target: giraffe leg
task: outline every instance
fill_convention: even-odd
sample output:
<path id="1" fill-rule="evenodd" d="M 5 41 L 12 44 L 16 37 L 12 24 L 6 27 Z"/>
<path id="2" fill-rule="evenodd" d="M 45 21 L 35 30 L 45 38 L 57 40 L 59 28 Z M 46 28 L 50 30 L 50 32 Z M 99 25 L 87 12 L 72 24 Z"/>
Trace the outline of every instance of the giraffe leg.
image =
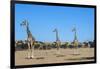
<path id="1" fill-rule="evenodd" d="M 57 43 L 57 44 L 57 54 L 60 54 L 60 49 L 59 51 L 60 47 L 59 43 Z"/>
<path id="2" fill-rule="evenodd" d="M 57 54 L 59 54 L 59 47 L 57 45 Z"/>
<path id="3" fill-rule="evenodd" d="M 32 41 L 31 44 L 31 58 L 34 58 L 34 47 Z"/>
<path id="4" fill-rule="evenodd" d="M 30 43 L 28 41 L 28 49 L 27 54 L 27 58 L 30 58 Z"/>

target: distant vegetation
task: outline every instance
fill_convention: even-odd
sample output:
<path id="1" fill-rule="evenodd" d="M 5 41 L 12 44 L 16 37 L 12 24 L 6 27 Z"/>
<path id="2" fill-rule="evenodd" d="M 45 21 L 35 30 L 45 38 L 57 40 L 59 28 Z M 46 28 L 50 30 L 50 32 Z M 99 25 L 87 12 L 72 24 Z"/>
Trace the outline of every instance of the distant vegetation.
<path id="1" fill-rule="evenodd" d="M 56 43 L 57 42 L 49 42 L 51 43 L 47 42 L 36 41 L 34 47 L 36 49 L 44 50 L 49 49 L 47 50 L 52 49 L 53 49 L 57 48 Z M 20 41 L 15 41 L 15 49 L 18 50 L 24 50 L 28 48 L 27 41 L 25 40 L 26 41 L 18 40 Z M 94 46 L 94 41 L 87 41 L 89 42 L 84 42 L 80 43 L 79 41 L 78 45 L 76 42 L 77 46 L 76 44 L 77 48 L 83 48 L 81 47 L 85 48 L 90 47 L 88 48 L 93 48 Z M 67 48 L 75 48 L 75 43 L 73 42 L 62 42 L 60 48 L 66 49 Z"/>

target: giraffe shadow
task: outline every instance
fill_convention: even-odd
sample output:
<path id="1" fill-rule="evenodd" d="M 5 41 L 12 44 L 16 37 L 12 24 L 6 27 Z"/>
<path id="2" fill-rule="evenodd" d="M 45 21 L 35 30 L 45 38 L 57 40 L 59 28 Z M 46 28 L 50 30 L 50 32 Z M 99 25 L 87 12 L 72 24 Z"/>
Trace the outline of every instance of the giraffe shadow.
<path id="1" fill-rule="evenodd" d="M 43 57 L 38 57 L 35 59 L 46 59 Z"/>
<path id="2" fill-rule="evenodd" d="M 25 57 L 25 59 L 36 59 L 31 57 L 30 58 L 26 57 Z"/>
<path id="3" fill-rule="evenodd" d="M 75 56 L 81 55 L 79 54 L 69 54 Z"/>
<path id="4" fill-rule="evenodd" d="M 63 59 L 66 60 L 90 60 L 95 58 L 93 57 L 81 57 L 79 58 L 75 58 Z"/>
<path id="5" fill-rule="evenodd" d="M 55 57 L 65 57 L 67 55 L 59 54 L 53 54 L 57 56 Z"/>
<path id="6" fill-rule="evenodd" d="M 65 57 L 67 55 L 58 55 L 55 57 Z"/>
<path id="7" fill-rule="evenodd" d="M 26 57 L 25 59 L 45 59 L 45 57 L 34 57 L 36 58 L 29 57 L 31 58 Z"/>

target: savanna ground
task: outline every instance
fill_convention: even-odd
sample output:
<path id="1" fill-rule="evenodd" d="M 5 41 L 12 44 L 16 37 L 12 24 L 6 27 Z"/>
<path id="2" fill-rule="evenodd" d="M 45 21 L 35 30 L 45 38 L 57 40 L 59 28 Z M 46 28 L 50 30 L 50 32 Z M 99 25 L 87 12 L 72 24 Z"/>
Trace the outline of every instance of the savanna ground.
<path id="1" fill-rule="evenodd" d="M 27 59 L 27 50 L 20 51 L 16 51 L 15 54 L 15 65 L 30 65 L 39 64 L 43 64 L 58 63 L 62 63 L 77 62 L 81 62 L 90 61 L 94 61 L 94 48 L 84 48 L 72 49 L 69 48 L 65 49 L 61 49 L 59 50 L 59 54 L 57 54 L 57 50 L 56 49 L 46 50 L 35 50 L 34 52 L 35 58 L 33 59 Z"/>

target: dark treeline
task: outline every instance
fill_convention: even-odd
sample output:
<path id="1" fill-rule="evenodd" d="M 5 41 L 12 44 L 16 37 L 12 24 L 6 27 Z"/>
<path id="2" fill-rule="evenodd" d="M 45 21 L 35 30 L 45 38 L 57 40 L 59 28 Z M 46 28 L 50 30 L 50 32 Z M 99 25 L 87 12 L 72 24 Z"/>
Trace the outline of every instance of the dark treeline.
<path id="1" fill-rule="evenodd" d="M 46 42 L 36 41 L 34 47 L 35 49 L 44 50 L 49 49 L 47 50 L 52 49 L 53 49 L 57 48 L 56 43 L 57 42 L 50 42 L 52 43 Z M 25 40 L 26 41 L 18 40 L 20 41 L 15 41 L 15 50 L 24 50 L 28 48 L 27 41 Z M 89 41 L 87 42 L 81 42 L 83 43 L 79 42 L 78 43 L 77 48 L 85 48 L 90 47 L 88 48 L 93 48 L 95 44 L 94 45 L 94 41 Z M 61 42 L 60 48 L 64 49 L 68 48 L 72 48 L 71 49 L 76 47 L 73 45 L 73 42 L 63 42 L 62 44 Z"/>

